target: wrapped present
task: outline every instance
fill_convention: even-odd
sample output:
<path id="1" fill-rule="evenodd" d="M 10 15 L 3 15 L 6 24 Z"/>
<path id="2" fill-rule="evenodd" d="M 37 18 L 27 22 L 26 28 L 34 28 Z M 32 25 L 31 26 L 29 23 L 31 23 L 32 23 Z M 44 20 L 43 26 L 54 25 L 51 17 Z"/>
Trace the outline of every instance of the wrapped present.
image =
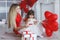
<path id="1" fill-rule="evenodd" d="M 37 35 L 33 33 L 31 34 L 30 35 L 30 40 L 37 40 Z"/>
<path id="2" fill-rule="evenodd" d="M 22 40 L 29 40 L 30 39 L 30 35 L 23 35 L 22 38 Z"/>
<path id="3" fill-rule="evenodd" d="M 37 40 L 37 35 L 29 31 L 24 31 L 23 33 L 22 40 Z"/>

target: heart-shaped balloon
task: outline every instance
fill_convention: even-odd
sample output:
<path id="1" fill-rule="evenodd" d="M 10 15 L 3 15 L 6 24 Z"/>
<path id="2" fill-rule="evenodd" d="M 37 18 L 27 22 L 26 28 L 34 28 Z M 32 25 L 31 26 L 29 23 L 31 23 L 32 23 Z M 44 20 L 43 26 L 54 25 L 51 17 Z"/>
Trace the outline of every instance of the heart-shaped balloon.
<path id="1" fill-rule="evenodd" d="M 20 5 L 20 9 L 22 9 L 26 8 L 26 2 L 25 1 L 21 1 Z"/>
<path id="2" fill-rule="evenodd" d="M 42 24 L 45 29 L 46 34 L 48 37 L 52 36 L 53 32 L 58 30 L 58 22 L 55 21 L 59 18 L 58 17 L 57 14 L 54 14 L 48 11 L 46 11 L 45 14 L 45 20 L 42 21 Z"/>
<path id="3" fill-rule="evenodd" d="M 56 21 L 58 18 L 59 17 L 55 14 L 53 14 L 49 16 L 48 19 L 50 21 Z"/>
<path id="4" fill-rule="evenodd" d="M 46 29 L 46 34 L 48 37 L 52 36 L 53 31 L 49 30 L 51 29 Z"/>
<path id="5" fill-rule="evenodd" d="M 54 21 L 48 21 L 46 22 L 48 27 L 49 28 L 53 31 L 57 31 L 58 29 L 58 22 Z"/>
<path id="6" fill-rule="evenodd" d="M 27 13 L 28 13 L 29 9 L 28 11 L 28 8 L 24 8 L 24 12 Z"/>
<path id="7" fill-rule="evenodd" d="M 45 14 L 44 14 L 46 19 L 48 19 L 49 16 L 53 14 L 52 13 L 48 11 L 46 11 Z"/>
<path id="8" fill-rule="evenodd" d="M 42 24 L 45 29 L 49 28 L 47 26 L 47 20 L 43 20 L 42 23 Z"/>
<path id="9" fill-rule="evenodd" d="M 21 1 L 20 5 L 20 9 L 23 9 L 25 13 L 28 13 L 29 9 L 28 11 L 27 4 L 27 2 L 25 1 Z"/>
<path id="10" fill-rule="evenodd" d="M 58 30 L 58 22 L 54 21 L 56 22 L 52 22 L 51 25 L 53 29 L 51 30 L 56 31 Z"/>

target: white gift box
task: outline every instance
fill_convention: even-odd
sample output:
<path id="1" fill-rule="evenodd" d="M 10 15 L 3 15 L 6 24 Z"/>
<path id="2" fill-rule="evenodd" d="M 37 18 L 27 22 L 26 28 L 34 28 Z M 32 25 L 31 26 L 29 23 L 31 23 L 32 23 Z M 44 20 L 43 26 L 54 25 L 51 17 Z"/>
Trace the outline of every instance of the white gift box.
<path id="1" fill-rule="evenodd" d="M 24 31 L 23 33 L 22 40 L 37 40 L 37 35 L 29 31 Z"/>
<path id="2" fill-rule="evenodd" d="M 34 34 L 30 34 L 30 40 L 37 40 L 37 35 L 33 33 Z"/>
<path id="3" fill-rule="evenodd" d="M 23 35 L 22 40 L 29 40 L 30 39 L 30 35 Z"/>

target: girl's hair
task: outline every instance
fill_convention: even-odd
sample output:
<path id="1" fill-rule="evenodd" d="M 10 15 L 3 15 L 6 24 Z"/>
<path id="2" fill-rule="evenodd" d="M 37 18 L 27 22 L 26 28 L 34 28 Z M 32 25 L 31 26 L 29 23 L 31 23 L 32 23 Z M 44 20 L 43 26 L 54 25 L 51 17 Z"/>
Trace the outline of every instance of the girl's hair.
<path id="1" fill-rule="evenodd" d="M 20 6 L 17 4 L 12 4 L 9 10 L 8 17 L 8 26 L 9 28 L 13 26 L 14 27 L 15 26 L 16 28 L 16 24 L 15 19 L 17 14 L 16 9 L 17 6 Z"/>
<path id="2" fill-rule="evenodd" d="M 28 20 L 29 16 L 29 15 L 33 15 L 34 17 L 34 12 L 35 11 L 31 10 L 27 13 L 26 17 Z"/>

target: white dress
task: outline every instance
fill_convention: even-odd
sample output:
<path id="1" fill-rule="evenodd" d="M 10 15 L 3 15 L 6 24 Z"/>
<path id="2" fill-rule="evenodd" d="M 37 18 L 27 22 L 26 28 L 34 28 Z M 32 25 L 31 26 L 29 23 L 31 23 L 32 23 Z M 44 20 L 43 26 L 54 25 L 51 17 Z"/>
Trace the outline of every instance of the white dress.
<path id="1" fill-rule="evenodd" d="M 27 30 L 32 32 L 33 33 L 37 34 L 37 36 L 41 36 L 41 32 L 39 27 L 37 26 L 39 25 L 35 25 L 34 22 L 34 21 L 38 21 L 35 19 L 32 18 L 28 19 L 28 20 L 27 24 L 30 25 L 26 28 L 19 30 L 20 33 L 22 33 L 22 32 Z"/>

